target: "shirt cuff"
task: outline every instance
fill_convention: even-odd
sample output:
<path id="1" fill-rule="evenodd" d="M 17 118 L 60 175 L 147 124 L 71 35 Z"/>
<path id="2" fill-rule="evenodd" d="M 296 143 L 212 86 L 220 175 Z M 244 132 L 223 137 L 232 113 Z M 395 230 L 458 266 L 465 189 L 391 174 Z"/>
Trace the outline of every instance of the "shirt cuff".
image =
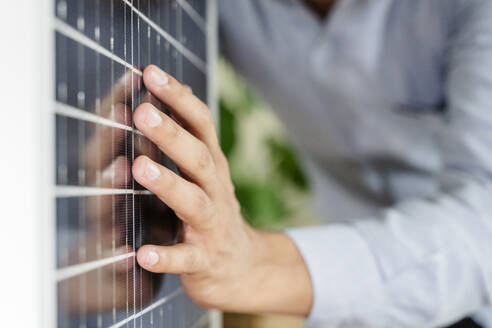
<path id="1" fill-rule="evenodd" d="M 308 327 L 325 327 L 329 325 L 337 325 L 351 319 L 351 305 L 381 289 L 381 278 L 374 257 L 367 244 L 359 233 L 351 225 L 339 224 L 287 230 L 287 234 L 297 246 L 309 270 L 314 292 L 312 309 L 307 321 Z"/>

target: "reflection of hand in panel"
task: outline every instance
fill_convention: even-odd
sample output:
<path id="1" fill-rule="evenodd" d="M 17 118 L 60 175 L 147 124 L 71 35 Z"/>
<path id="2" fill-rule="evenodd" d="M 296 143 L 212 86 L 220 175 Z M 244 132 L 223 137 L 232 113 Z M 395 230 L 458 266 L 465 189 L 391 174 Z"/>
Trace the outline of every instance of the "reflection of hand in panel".
<path id="1" fill-rule="evenodd" d="M 84 151 L 85 165 L 90 186 L 103 188 L 124 189 L 130 188 L 131 178 L 130 167 L 132 159 L 132 153 L 127 144 L 131 133 L 123 127 L 131 128 L 132 124 L 131 100 L 133 95 L 141 88 L 141 77 L 132 70 L 127 70 L 125 74 L 119 78 L 115 84 L 101 102 L 99 111 L 103 117 L 120 124 L 122 128 L 101 125 L 97 125 L 96 129 L 90 138 Z M 128 213 L 122 213 L 121 209 L 126 207 L 127 195 L 116 195 L 107 197 L 104 202 L 101 197 L 90 197 L 86 203 L 86 209 L 88 225 L 87 229 L 88 241 L 93 240 L 95 242 L 86 242 L 87 258 L 101 259 L 113 256 L 115 252 L 133 251 L 132 246 L 125 243 L 126 225 L 122 222 L 114 222 L 119 218 L 128 218 Z M 112 243 L 103 242 L 108 240 Z"/>
<path id="2" fill-rule="evenodd" d="M 100 103 L 100 107 L 97 111 L 106 119 L 116 123 L 121 127 L 96 124 L 83 150 L 84 166 L 86 174 L 86 186 L 116 190 L 114 195 L 91 196 L 79 199 L 79 210 L 85 214 L 84 237 L 71 249 L 69 257 L 84 263 L 113 258 L 133 253 L 136 246 L 144 242 L 165 245 L 175 242 L 178 226 L 174 214 L 167 206 L 157 201 L 153 195 L 133 195 L 130 168 L 134 154 L 143 154 L 160 163 L 162 157 L 156 146 L 132 128 L 132 105 L 141 89 L 141 76 L 129 69 L 118 81 Z M 151 302 L 162 282 L 162 277 L 135 268 L 135 260 L 133 256 L 129 256 L 125 259 L 99 268 L 61 282 L 60 290 L 69 291 L 62 294 L 62 303 L 73 316 L 81 315 L 85 313 L 100 313 L 112 310 L 123 311 L 128 308 L 139 308 Z M 160 107 L 160 103 L 147 92 L 142 95 L 143 101 L 151 102 Z M 135 292 L 139 295 L 138 299 L 134 298 Z M 120 192 L 128 189 L 128 193 Z"/>
<path id="3" fill-rule="evenodd" d="M 132 116 L 131 105 L 132 97 L 141 87 L 141 77 L 132 70 L 128 70 L 116 83 L 100 103 L 100 110 L 101 116 L 114 122 L 120 124 L 122 128 L 117 128 L 98 125 L 96 130 L 90 138 L 84 151 L 86 173 L 92 186 L 111 187 L 115 184 L 120 187 L 126 187 L 130 182 L 128 167 L 129 163 L 125 164 L 120 159 L 117 166 L 112 164 L 122 150 L 124 155 L 129 156 L 126 150 L 121 148 L 125 146 L 126 138 L 128 131 L 122 127 L 132 128 Z M 101 176 L 104 172 L 106 175 L 106 180 Z M 122 184 L 120 179 L 124 179 Z"/>

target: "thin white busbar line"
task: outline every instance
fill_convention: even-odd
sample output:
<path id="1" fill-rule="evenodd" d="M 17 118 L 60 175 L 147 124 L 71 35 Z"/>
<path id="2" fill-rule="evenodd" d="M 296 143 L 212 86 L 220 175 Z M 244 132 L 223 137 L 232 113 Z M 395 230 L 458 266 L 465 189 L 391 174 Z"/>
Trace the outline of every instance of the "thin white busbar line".
<path id="1" fill-rule="evenodd" d="M 131 127 L 111 120 L 97 115 L 75 107 L 57 101 L 55 108 L 55 112 L 60 115 L 84 121 L 86 121 L 111 127 L 121 129 L 138 134 L 143 135 L 140 131 Z"/>
<path id="2" fill-rule="evenodd" d="M 130 258 L 135 256 L 137 254 L 134 252 L 128 253 L 112 257 L 94 261 L 75 265 L 57 270 L 56 275 L 56 281 L 59 282 L 82 274 L 105 266 L 111 264 Z"/>
<path id="3" fill-rule="evenodd" d="M 178 296 L 182 294 L 183 294 L 183 290 L 180 286 L 178 289 L 166 296 L 153 303 L 139 312 L 134 314 L 123 320 L 109 327 L 112 328 L 119 328 L 132 321 L 151 311 Z"/>
<path id="4" fill-rule="evenodd" d="M 58 198 L 83 197 L 92 196 L 115 195 L 154 195 L 153 193 L 147 190 L 120 189 L 104 188 L 93 187 L 79 186 L 56 186 L 55 191 L 55 196 Z"/>
<path id="5" fill-rule="evenodd" d="M 180 52 L 193 64 L 206 75 L 207 71 L 207 64 L 201 59 L 182 44 L 161 28 L 155 23 L 137 9 L 133 5 L 129 0 L 123 0 L 135 13 L 155 30 L 170 43 Z"/>
<path id="6" fill-rule="evenodd" d="M 55 26 L 55 30 L 61 33 L 79 43 L 84 45 L 105 56 L 114 61 L 119 63 L 124 66 L 141 76 L 143 75 L 142 71 L 136 68 L 111 52 L 99 44 L 83 34 L 71 26 L 67 24 L 57 17 L 54 21 Z"/>
<path id="7" fill-rule="evenodd" d="M 206 27 L 206 22 L 204 18 L 200 16 L 200 14 L 189 4 L 187 0 L 177 0 L 178 3 L 190 17 L 197 25 L 201 30 L 205 32 L 207 28 Z"/>

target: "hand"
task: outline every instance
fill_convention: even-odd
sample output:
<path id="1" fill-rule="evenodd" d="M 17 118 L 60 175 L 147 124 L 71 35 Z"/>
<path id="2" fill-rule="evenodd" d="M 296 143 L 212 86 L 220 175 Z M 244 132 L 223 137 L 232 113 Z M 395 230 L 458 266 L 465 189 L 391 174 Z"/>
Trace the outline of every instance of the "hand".
<path id="1" fill-rule="evenodd" d="M 142 267 L 152 272 L 180 274 L 184 290 L 194 301 L 205 307 L 237 312 L 274 312 L 307 315 L 311 307 L 312 289 L 308 272 L 303 260 L 293 242 L 284 234 L 261 232 L 253 229 L 243 220 L 230 177 L 227 161 L 220 148 L 212 117 L 206 105 L 193 95 L 189 89 L 155 66 L 150 66 L 144 70 L 144 82 L 149 91 L 170 108 L 174 118 L 164 114 L 148 103 L 141 104 L 134 113 L 134 124 L 143 133 L 177 164 L 184 178 L 144 156 L 137 157 L 132 168 L 133 176 L 142 185 L 154 193 L 173 210 L 184 223 L 183 242 L 173 246 L 145 245 L 138 250 L 137 259 Z"/>

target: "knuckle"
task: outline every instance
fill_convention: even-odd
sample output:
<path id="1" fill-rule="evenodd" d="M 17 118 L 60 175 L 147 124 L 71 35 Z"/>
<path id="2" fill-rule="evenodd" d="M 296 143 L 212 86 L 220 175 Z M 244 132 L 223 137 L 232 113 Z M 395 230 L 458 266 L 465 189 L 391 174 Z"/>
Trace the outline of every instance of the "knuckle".
<path id="1" fill-rule="evenodd" d="M 188 254 L 185 259 L 185 267 L 187 268 L 184 270 L 190 273 L 195 272 L 199 270 L 200 266 L 199 255 L 198 257 L 196 251 L 193 251 Z"/>
<path id="2" fill-rule="evenodd" d="M 210 201 L 207 196 L 204 192 L 200 190 L 200 191 L 196 192 L 194 197 L 195 197 L 193 204 L 194 208 L 194 212 L 196 216 L 197 215 L 201 216 L 210 212 Z"/>
<path id="3" fill-rule="evenodd" d="M 191 86 L 187 85 L 184 85 L 184 87 L 188 93 L 192 94 L 193 92 L 193 88 L 192 90 Z"/>
<path id="4" fill-rule="evenodd" d="M 195 219 L 193 220 L 199 223 L 200 229 L 209 230 L 213 229 L 215 223 L 214 216 L 215 211 L 214 206 L 206 194 L 202 190 L 196 194 L 195 199 L 193 203 L 192 215 Z"/>
<path id="5" fill-rule="evenodd" d="M 176 83 L 176 87 L 175 94 L 178 99 L 182 99 L 190 96 L 190 94 L 189 92 L 183 85 Z"/>
<path id="6" fill-rule="evenodd" d="M 228 173 L 229 171 L 229 166 L 228 161 L 226 157 L 222 151 L 218 151 L 217 160 L 218 164 L 219 163 L 223 170 L 226 170 Z M 220 150 L 220 145 L 219 148 Z"/>
<path id="7" fill-rule="evenodd" d="M 163 121 L 162 126 L 162 130 L 165 138 L 166 138 L 165 142 L 168 142 L 177 139 L 179 135 L 179 130 L 177 126 L 171 119 L 167 118 Z"/>
<path id="8" fill-rule="evenodd" d="M 211 166 L 212 160 L 211 155 L 207 148 L 202 144 L 197 152 L 196 162 L 196 166 L 197 170 L 201 170 L 201 171 L 209 169 Z"/>
<path id="9" fill-rule="evenodd" d="M 161 180 L 164 181 L 165 187 L 164 185 L 165 190 L 176 190 L 176 188 L 178 184 L 178 180 L 176 176 L 167 172 L 165 175 L 164 179 Z"/>
<path id="10" fill-rule="evenodd" d="M 210 111 L 206 108 L 202 108 L 199 112 L 197 122 L 199 128 L 202 129 L 208 129 L 212 127 L 213 127 L 213 122 L 212 117 Z"/>

